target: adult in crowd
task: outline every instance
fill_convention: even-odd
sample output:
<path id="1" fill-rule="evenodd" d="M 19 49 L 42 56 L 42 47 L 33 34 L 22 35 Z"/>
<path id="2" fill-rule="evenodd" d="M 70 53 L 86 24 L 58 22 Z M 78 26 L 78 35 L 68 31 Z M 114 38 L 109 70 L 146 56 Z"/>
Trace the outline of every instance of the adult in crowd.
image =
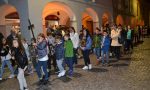
<path id="1" fill-rule="evenodd" d="M 112 26 L 111 34 L 111 38 L 112 40 L 111 45 L 113 49 L 113 54 L 114 52 L 115 56 L 117 59 L 118 61 L 120 58 L 120 47 L 123 45 L 118 42 L 118 38 L 120 37 L 120 32 L 121 32 L 118 28 L 117 30 L 117 26 L 115 25 Z"/>
<path id="2" fill-rule="evenodd" d="M 85 64 L 85 66 L 81 69 L 85 70 L 90 69 L 88 70 L 92 69 L 92 65 L 90 61 L 89 54 L 90 56 L 90 51 L 92 47 L 92 39 L 90 35 L 88 30 L 86 28 L 85 30 L 84 28 L 83 33 L 81 44 L 81 47 L 82 51 Z"/>

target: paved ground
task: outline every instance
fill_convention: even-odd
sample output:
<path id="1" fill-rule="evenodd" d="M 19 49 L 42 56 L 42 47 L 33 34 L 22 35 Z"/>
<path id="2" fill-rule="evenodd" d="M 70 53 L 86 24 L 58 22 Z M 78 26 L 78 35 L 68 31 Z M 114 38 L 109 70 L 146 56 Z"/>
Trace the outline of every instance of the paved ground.
<path id="1" fill-rule="evenodd" d="M 111 63 L 109 67 L 95 66 L 94 67 L 92 70 L 88 71 L 84 71 L 81 69 L 83 66 L 83 62 L 84 61 L 80 60 L 80 64 L 75 68 L 75 74 L 71 77 L 66 76 L 68 77 L 56 78 L 58 77 L 54 74 L 50 77 L 51 85 L 50 84 L 46 86 L 37 86 L 37 78 L 36 74 L 32 74 L 32 75 L 25 77 L 27 78 L 27 82 L 30 90 L 150 90 L 150 39 L 145 39 L 143 44 L 141 44 L 134 48 L 133 54 L 131 55 L 129 55 L 123 56 L 119 62 L 114 61 L 116 60 L 111 60 Z M 18 90 L 18 83 L 17 79 L 8 79 L 0 82 L 0 90 Z M 91 59 L 93 64 L 95 63 L 95 56 L 91 55 Z M 7 75 L 8 74 L 5 74 L 5 78 Z"/>

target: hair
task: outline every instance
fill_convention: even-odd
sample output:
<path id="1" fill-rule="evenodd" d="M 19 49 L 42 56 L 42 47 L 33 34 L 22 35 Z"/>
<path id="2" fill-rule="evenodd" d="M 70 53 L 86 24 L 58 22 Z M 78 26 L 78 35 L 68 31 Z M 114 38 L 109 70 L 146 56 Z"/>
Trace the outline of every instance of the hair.
<path id="1" fill-rule="evenodd" d="M 91 36 L 89 32 L 88 29 L 85 29 L 86 33 L 86 40 L 88 36 L 92 37 Z M 83 31 L 84 31 L 84 30 L 83 29 Z"/>
<path id="2" fill-rule="evenodd" d="M 61 40 L 62 37 L 60 36 L 56 36 L 55 39 Z"/>
<path id="3" fill-rule="evenodd" d="M 22 40 L 18 38 L 16 38 L 12 40 L 14 41 L 15 39 L 18 43 L 18 47 L 19 51 L 24 52 L 25 50 L 21 41 Z"/>
<path id="4" fill-rule="evenodd" d="M 1 40 L 1 43 L 2 47 L 8 44 L 7 43 L 7 42 L 6 38 L 3 37 Z M 6 43 L 4 45 L 3 43 L 3 39 L 6 40 Z"/>
<path id="5" fill-rule="evenodd" d="M 73 30 L 74 34 L 76 32 L 74 28 L 75 27 L 69 27 Z"/>
<path id="6" fill-rule="evenodd" d="M 107 30 L 102 31 L 105 32 L 108 34 Z"/>
<path id="7" fill-rule="evenodd" d="M 42 33 L 41 33 L 37 35 L 39 36 L 37 37 L 41 37 L 45 39 L 45 35 Z"/>

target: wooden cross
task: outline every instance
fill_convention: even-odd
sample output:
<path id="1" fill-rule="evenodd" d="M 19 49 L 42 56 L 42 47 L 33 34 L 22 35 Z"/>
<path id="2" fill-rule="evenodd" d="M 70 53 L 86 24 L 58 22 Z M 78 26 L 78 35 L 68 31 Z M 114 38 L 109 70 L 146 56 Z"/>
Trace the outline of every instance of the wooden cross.
<path id="1" fill-rule="evenodd" d="M 32 25 L 30 19 L 28 19 L 29 24 L 28 29 L 31 30 L 33 38 L 35 39 L 35 36 L 33 31 L 34 25 L 33 23 Z"/>

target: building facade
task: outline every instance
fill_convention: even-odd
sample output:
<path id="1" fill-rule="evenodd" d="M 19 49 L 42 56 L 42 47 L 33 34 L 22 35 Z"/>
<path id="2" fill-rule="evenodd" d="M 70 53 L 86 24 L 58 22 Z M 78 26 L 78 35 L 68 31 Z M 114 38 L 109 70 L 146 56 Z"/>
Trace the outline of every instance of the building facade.
<path id="1" fill-rule="evenodd" d="M 114 22 L 118 23 L 116 24 L 127 25 L 132 25 L 130 26 L 135 27 L 137 25 L 150 25 L 150 10 L 149 6 L 150 4 L 146 2 L 144 1 L 146 0 L 112 0 L 113 4 L 112 3 L 113 7 L 113 12 Z"/>
<path id="2" fill-rule="evenodd" d="M 82 28 L 82 25 L 90 30 L 91 33 L 94 32 L 95 28 L 106 24 L 109 23 L 113 22 L 113 17 L 112 0 L 1 0 L 0 3 L 0 13 L 2 14 L 0 17 L 0 32 L 4 33 L 7 36 L 9 33 L 13 25 L 13 28 L 18 28 L 21 30 L 22 36 L 29 40 L 32 37 L 31 32 L 28 28 L 29 24 L 29 19 L 33 25 L 34 23 L 34 33 L 36 37 L 38 33 L 43 32 L 45 33 L 46 32 L 46 28 L 50 25 L 63 25 L 76 27 L 75 28 L 78 33 Z"/>

